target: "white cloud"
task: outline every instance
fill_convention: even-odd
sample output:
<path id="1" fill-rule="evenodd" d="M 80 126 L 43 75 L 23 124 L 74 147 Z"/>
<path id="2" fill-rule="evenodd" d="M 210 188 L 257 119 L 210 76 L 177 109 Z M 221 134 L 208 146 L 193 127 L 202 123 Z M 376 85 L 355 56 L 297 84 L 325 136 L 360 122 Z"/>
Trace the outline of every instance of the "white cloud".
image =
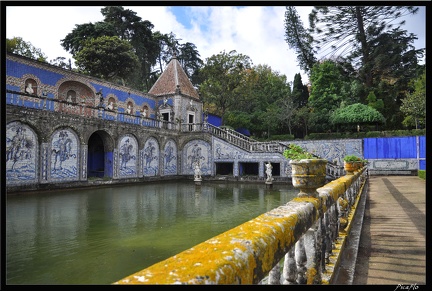
<path id="1" fill-rule="evenodd" d="M 34 47 L 39 48 L 47 55 L 49 60 L 62 56 L 68 58 L 72 57 L 63 48 L 60 43 L 63 38 L 74 29 L 76 24 L 101 21 L 103 17 L 100 12 L 101 7 L 97 7 L 53 6 L 10 6 L 6 8 L 6 38 L 22 37 L 24 41 L 31 42 Z"/>

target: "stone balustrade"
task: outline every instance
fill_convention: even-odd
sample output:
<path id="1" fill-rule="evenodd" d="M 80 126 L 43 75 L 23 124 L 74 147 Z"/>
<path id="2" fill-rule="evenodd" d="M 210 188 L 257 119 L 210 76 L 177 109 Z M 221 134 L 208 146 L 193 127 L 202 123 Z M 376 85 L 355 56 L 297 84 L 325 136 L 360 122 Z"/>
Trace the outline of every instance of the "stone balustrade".
<path id="1" fill-rule="evenodd" d="M 367 180 L 366 168 L 362 168 L 353 175 L 345 175 L 317 189 L 318 197 L 297 197 L 289 202 L 191 248 L 113 283 L 114 285 L 125 284 L 332 284 L 334 269 L 338 267 L 340 256 L 350 231 L 351 221 Z"/>

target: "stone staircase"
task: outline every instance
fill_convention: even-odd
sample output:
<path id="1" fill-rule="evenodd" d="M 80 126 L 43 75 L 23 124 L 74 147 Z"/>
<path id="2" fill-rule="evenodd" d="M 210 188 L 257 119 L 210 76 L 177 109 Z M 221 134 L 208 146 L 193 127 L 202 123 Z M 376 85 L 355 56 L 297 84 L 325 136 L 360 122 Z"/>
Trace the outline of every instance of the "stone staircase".
<path id="1" fill-rule="evenodd" d="M 208 124 L 203 124 L 203 131 L 206 131 L 215 136 L 223 140 L 248 152 L 253 153 L 263 153 L 263 152 L 283 154 L 284 150 L 288 148 L 288 143 L 284 143 L 280 141 L 276 141 L 260 142 L 255 140 L 232 129 L 219 127 L 206 123 Z M 345 174 L 344 169 L 336 164 L 330 161 L 327 162 L 326 170 L 327 180 L 333 180 L 338 178 Z M 319 156 L 316 157 L 320 158 Z"/>

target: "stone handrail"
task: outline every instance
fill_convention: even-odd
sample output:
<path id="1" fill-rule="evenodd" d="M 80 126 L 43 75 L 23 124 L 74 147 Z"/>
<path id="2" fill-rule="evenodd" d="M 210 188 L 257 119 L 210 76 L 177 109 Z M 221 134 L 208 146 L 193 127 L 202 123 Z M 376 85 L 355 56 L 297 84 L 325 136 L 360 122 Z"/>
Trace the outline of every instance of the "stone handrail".
<path id="1" fill-rule="evenodd" d="M 338 266 L 340 255 L 351 226 L 351 221 L 367 180 L 365 167 L 351 175 L 345 175 L 317 189 L 318 197 L 297 197 L 289 202 L 191 248 L 113 283 L 118 284 L 331 284 L 335 268 Z"/>
<path id="2" fill-rule="evenodd" d="M 346 173 L 343 166 L 340 166 L 334 163 L 330 162 L 328 162 L 326 166 L 326 175 L 331 178 L 334 179 L 338 178 L 346 174 Z"/>

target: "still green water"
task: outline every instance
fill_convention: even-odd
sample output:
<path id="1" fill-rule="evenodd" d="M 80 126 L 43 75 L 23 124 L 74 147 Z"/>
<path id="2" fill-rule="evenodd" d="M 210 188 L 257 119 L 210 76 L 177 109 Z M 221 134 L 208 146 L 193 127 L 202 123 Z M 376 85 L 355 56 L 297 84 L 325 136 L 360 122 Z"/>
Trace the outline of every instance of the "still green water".
<path id="1" fill-rule="evenodd" d="M 183 182 L 168 182 L 95 189 L 85 189 L 21 195 L 8 195 L 6 201 L 6 284 L 110 284 L 138 271 L 170 257 L 288 202 L 299 193 L 290 185 L 274 185 L 271 189 L 262 184 L 248 184 L 205 182 L 200 186 L 195 186 L 191 180 Z"/>

